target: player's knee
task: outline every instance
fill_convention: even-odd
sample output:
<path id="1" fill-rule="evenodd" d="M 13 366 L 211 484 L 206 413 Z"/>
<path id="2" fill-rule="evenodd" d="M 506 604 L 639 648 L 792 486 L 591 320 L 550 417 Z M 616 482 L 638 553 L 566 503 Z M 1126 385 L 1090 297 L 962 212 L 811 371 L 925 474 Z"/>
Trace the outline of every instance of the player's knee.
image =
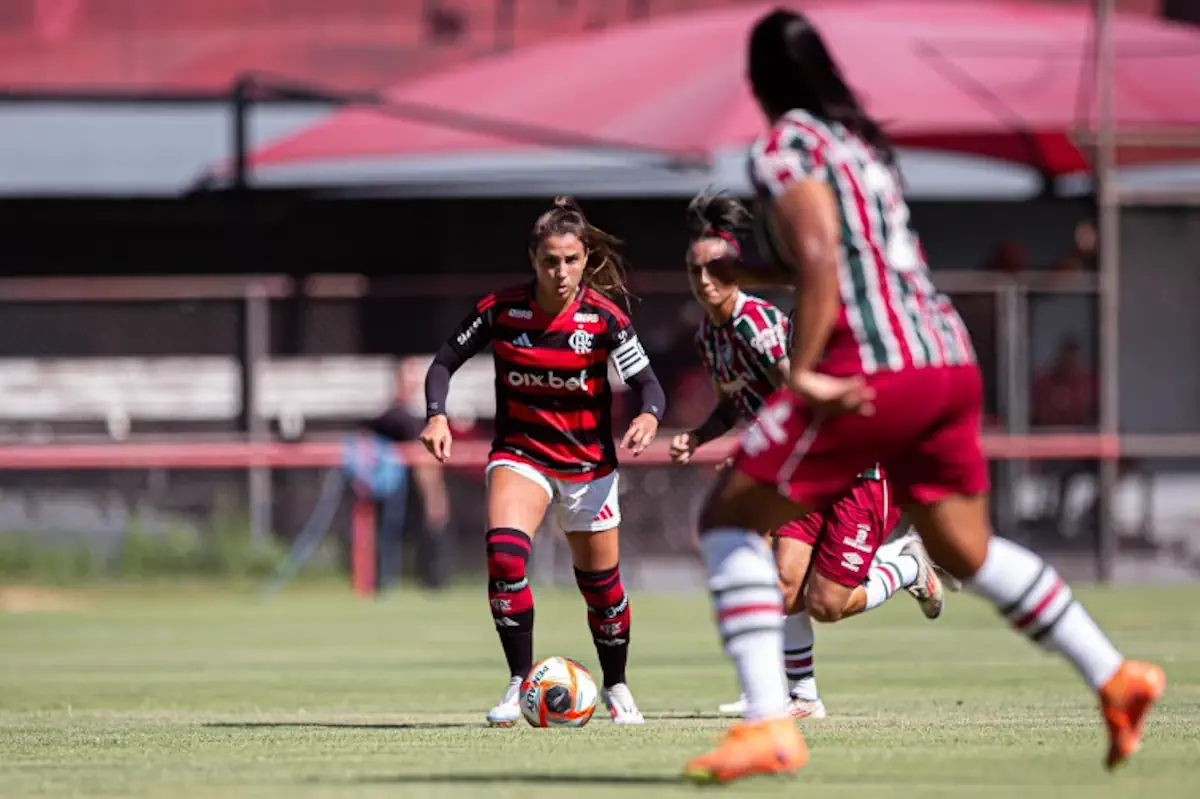
<path id="1" fill-rule="evenodd" d="M 805 601 L 803 596 L 804 576 L 789 574 L 781 572 L 779 582 L 785 613 L 790 615 L 805 609 Z"/>
<path id="2" fill-rule="evenodd" d="M 833 623 L 838 621 L 843 617 L 844 603 L 820 591 L 814 591 L 810 590 L 805 598 L 805 606 L 810 618 L 814 621 L 822 623 Z"/>
<path id="3" fill-rule="evenodd" d="M 531 539 L 527 534 L 514 528 L 493 528 L 486 533 L 486 554 L 488 575 L 494 578 L 505 580 L 518 580 L 524 577 L 531 550 Z"/>

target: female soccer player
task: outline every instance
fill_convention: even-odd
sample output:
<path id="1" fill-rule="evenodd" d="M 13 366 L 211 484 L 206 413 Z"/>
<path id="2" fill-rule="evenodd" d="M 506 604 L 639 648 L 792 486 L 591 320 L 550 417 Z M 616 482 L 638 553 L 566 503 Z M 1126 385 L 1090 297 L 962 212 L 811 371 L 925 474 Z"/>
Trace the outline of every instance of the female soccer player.
<path id="1" fill-rule="evenodd" d="M 815 27 L 801 14 L 777 9 L 757 21 L 749 40 L 749 79 L 771 129 L 751 150 L 751 173 L 764 208 L 757 218 L 774 266 L 795 284 L 797 308 L 787 386 L 770 397 L 743 438 L 733 467 L 717 482 L 700 516 L 701 542 L 725 651 L 734 660 L 747 702 L 747 724 L 736 726 L 719 748 L 690 762 L 685 771 L 694 779 L 724 781 L 758 773 L 796 771 L 808 761 L 805 741 L 789 717 L 786 684 L 777 653 L 782 643 L 781 604 L 774 561 L 757 530 L 772 529 L 809 510 L 825 508 L 871 464 L 880 461 L 935 561 L 992 603 L 1017 629 L 1066 658 L 1098 694 L 1110 742 L 1105 764 L 1111 768 L 1125 760 L 1139 745 L 1145 714 L 1165 689 L 1165 675 L 1157 666 L 1124 659 L 1047 563 L 1021 546 L 992 535 L 988 519 L 988 480 L 981 443 L 982 381 L 966 329 L 948 299 L 934 290 L 919 242 L 912 231 L 891 144 L 848 87 Z M 844 608 L 848 589 L 815 575 L 808 589 L 808 608 Z"/>
<path id="2" fill-rule="evenodd" d="M 619 510 L 617 456 L 611 433 L 611 393 L 607 378 L 609 362 L 637 394 L 641 407 L 621 443 L 636 456 L 652 442 L 665 409 L 665 396 L 633 327 L 615 299 L 625 295 L 624 268 L 616 239 L 590 224 L 574 200 L 562 198 L 533 225 L 529 248 L 535 278 L 531 283 L 484 296 L 437 353 L 426 377 L 427 423 L 419 438 L 440 462 L 450 458 L 452 438 L 445 413 L 450 375 L 489 342 L 493 344 L 496 378 L 496 432 L 488 465 L 486 553 L 491 611 L 507 661 L 510 679 L 503 696 L 486 717 L 493 726 L 512 726 L 519 718 L 518 687 L 533 665 L 534 600 L 526 574 L 532 539 L 548 508 L 554 507 L 570 547 L 578 586 L 588 607 L 588 620 L 603 674 L 602 699 L 617 724 L 641 724 L 644 720 L 626 684 L 630 610 L 617 565 Z"/>
<path id="3" fill-rule="evenodd" d="M 791 715 L 796 718 L 823 718 L 827 712 L 816 688 L 813 657 L 814 635 L 810 614 L 806 612 L 803 588 L 811 565 L 823 577 L 850 589 L 845 606 L 832 616 L 817 615 L 816 620 L 830 622 L 878 607 L 902 587 L 915 597 L 928 619 L 940 616 L 944 590 L 918 537 L 910 536 L 884 551 L 879 548 L 899 520 L 900 510 L 891 499 L 890 487 L 879 468 L 873 467 L 827 510 L 818 510 L 775 530 L 774 549 L 786 615 L 783 636 L 784 663 L 789 686 Z M 721 399 L 715 409 L 697 429 L 679 434 L 671 443 L 672 460 L 686 464 L 699 447 L 729 431 L 740 418 L 752 419 L 775 388 L 787 384 L 790 325 L 785 315 L 771 303 L 741 291 L 736 282 L 725 282 L 708 273 L 706 264 L 723 259 L 742 260 L 741 236 L 749 230 L 750 214 L 736 199 L 701 194 L 688 207 L 690 242 L 686 260 L 691 291 L 707 314 L 695 337 L 702 361 Z M 746 710 L 744 699 L 720 707 L 722 712 L 743 714 Z"/>

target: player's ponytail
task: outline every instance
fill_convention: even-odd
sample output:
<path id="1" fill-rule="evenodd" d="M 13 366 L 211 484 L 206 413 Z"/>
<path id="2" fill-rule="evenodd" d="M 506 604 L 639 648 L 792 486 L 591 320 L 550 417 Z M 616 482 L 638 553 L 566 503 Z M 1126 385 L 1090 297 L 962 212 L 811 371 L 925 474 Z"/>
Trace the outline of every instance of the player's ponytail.
<path id="1" fill-rule="evenodd" d="M 730 243 L 740 258 L 742 250 L 742 242 L 750 229 L 752 217 L 749 211 L 736 199 L 724 194 L 713 194 L 701 193 L 691 200 L 687 209 L 687 225 L 691 241 L 712 237 L 722 239 Z"/>
<path id="2" fill-rule="evenodd" d="M 555 199 L 554 208 L 543 214 L 534 225 L 530 241 L 530 252 L 534 253 L 548 236 L 574 234 L 579 238 L 587 252 L 587 260 L 581 281 L 589 287 L 613 299 L 623 299 L 627 304 L 633 297 L 627 286 L 625 261 L 620 252 L 621 240 L 590 224 L 574 197 L 562 196 Z"/>
<path id="3" fill-rule="evenodd" d="M 749 51 L 749 75 L 754 94 L 767 115 L 774 118 L 796 109 L 807 111 L 817 117 L 843 126 L 873 147 L 885 163 L 895 165 L 895 152 L 891 141 L 882 128 L 865 110 L 856 94 L 848 84 L 818 30 L 802 13 L 778 8 L 761 18 L 751 33 Z"/>

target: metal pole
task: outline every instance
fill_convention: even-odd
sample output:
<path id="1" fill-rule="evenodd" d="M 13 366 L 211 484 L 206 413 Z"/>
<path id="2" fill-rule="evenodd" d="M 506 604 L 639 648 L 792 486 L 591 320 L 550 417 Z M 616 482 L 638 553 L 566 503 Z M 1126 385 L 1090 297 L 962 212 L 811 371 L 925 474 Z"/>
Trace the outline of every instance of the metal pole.
<path id="1" fill-rule="evenodd" d="M 1114 57 L 1111 27 L 1114 0 L 1095 0 L 1094 83 L 1097 95 L 1097 144 L 1095 154 L 1095 196 L 1097 217 L 1099 285 L 1098 300 L 1100 401 L 1099 406 L 1099 432 L 1105 436 L 1117 436 L 1120 430 L 1119 331 L 1118 327 L 1120 278 L 1119 253 L 1119 200 L 1113 175 L 1116 159 L 1116 139 L 1113 90 Z M 1115 458 L 1102 458 L 1099 465 L 1098 524 L 1096 547 L 1097 579 L 1103 583 L 1112 581 L 1118 547 L 1114 513 L 1119 464 Z"/>
<path id="2" fill-rule="evenodd" d="M 253 82 L 249 77 L 239 77 L 234 85 L 231 99 L 232 105 L 231 123 L 232 127 L 232 152 L 233 168 L 232 185 L 235 190 L 245 190 L 249 183 L 249 115 Z"/>
<path id="3" fill-rule="evenodd" d="M 261 406 L 262 369 L 270 353 L 270 312 L 268 295 L 260 281 L 255 280 L 248 284 L 245 299 L 245 338 L 243 353 L 246 363 L 244 371 L 250 384 L 243 387 L 243 396 L 249 405 L 243 409 L 248 423 L 247 433 L 250 442 L 263 443 L 269 440 L 269 430 Z M 272 529 L 272 475 L 269 467 L 254 465 L 248 471 L 248 492 L 251 538 L 259 546 L 267 541 Z"/>
<path id="4" fill-rule="evenodd" d="M 1006 431 L 1011 434 L 1027 433 L 1027 424 L 1020 412 L 1023 405 L 1021 391 L 1028 381 L 1020 373 L 1020 365 L 1023 361 L 1022 350 L 1028 340 L 1027 332 L 1023 329 L 1020 308 L 1023 286 L 1013 283 L 999 289 L 994 295 L 997 308 L 997 358 L 1000 388 L 999 414 Z M 998 468 L 999 490 L 993 510 L 998 528 L 1008 537 L 1014 537 L 1018 522 L 1016 490 L 1022 465 L 1011 458 L 1000 463 Z"/>

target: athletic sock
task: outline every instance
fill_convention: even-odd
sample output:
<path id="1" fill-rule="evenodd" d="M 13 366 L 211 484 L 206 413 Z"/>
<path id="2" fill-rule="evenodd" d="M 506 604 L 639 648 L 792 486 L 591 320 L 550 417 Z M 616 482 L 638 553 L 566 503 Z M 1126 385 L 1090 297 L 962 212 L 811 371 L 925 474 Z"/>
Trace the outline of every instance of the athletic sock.
<path id="1" fill-rule="evenodd" d="M 864 585 L 867 596 L 865 610 L 870 610 L 879 606 L 898 591 L 911 585 L 915 582 L 919 573 L 919 565 L 915 557 L 908 555 L 895 555 L 887 559 L 877 560 L 870 569 Z"/>
<path id="2" fill-rule="evenodd" d="M 770 548 L 758 534 L 745 529 L 721 528 L 705 532 L 701 537 L 701 547 L 709 577 L 709 586 L 719 631 L 727 654 L 734 662 L 747 704 L 745 717 L 749 720 L 784 717 L 788 715 L 788 694 L 782 657 L 782 602 L 774 560 Z"/>
<path id="3" fill-rule="evenodd" d="M 1070 589 L 1053 568 L 1032 552 L 1006 539 L 992 536 L 984 564 L 968 582 L 970 589 L 991 601 L 1015 628 L 1046 649 L 1059 653 L 1069 661 L 1092 688 L 1098 690 L 1116 673 L 1124 658 L 1086 611 L 1075 600 Z"/>
<path id="4" fill-rule="evenodd" d="M 486 533 L 486 548 L 488 579 L 488 597 L 491 610 L 511 676 L 524 678 L 533 667 L 534 598 L 525 572 L 531 552 L 532 540 L 526 533 L 512 528 L 493 528 Z"/>

